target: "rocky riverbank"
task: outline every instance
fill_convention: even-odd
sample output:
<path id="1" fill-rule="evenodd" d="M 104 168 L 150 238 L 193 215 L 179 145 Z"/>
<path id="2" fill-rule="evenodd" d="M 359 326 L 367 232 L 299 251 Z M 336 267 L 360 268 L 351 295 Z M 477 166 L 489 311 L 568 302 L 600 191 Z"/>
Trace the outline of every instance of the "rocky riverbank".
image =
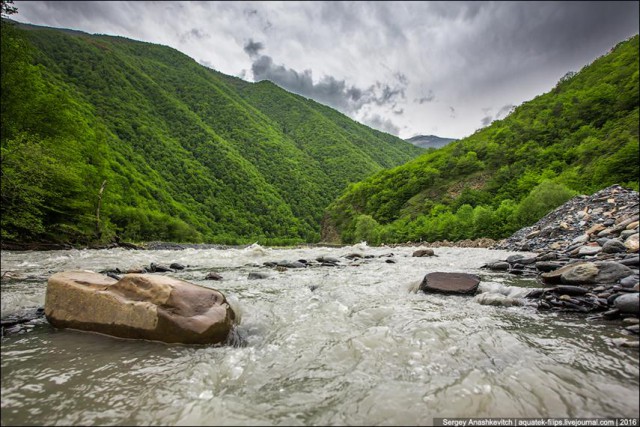
<path id="1" fill-rule="evenodd" d="M 512 274 L 535 276 L 543 287 L 527 294 L 525 298 L 533 301 L 542 310 L 583 313 L 588 315 L 587 319 L 620 319 L 625 332 L 637 336 L 639 332 L 638 317 L 640 313 L 639 297 L 638 212 L 638 192 L 615 185 L 588 196 L 577 196 L 544 217 L 535 224 L 522 229 L 493 247 L 495 249 L 534 252 L 536 256 L 514 255 L 506 259 L 487 264 L 483 268 Z M 622 339 L 617 343 L 624 346 L 638 347 L 638 339 Z"/>

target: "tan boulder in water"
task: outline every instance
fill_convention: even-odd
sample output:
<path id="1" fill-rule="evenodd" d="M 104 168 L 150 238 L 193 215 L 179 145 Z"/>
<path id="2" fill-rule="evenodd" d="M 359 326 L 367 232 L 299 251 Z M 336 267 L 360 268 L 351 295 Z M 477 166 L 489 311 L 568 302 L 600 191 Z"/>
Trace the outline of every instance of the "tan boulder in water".
<path id="1" fill-rule="evenodd" d="M 54 274 L 49 278 L 45 300 L 45 315 L 50 324 L 58 328 L 70 328 L 101 333 L 124 338 L 155 340 L 169 343 L 208 344 L 220 343 L 226 340 L 234 324 L 235 314 L 221 292 L 170 277 L 141 274 L 127 274 L 120 281 L 97 273 L 85 271 L 69 271 Z"/>

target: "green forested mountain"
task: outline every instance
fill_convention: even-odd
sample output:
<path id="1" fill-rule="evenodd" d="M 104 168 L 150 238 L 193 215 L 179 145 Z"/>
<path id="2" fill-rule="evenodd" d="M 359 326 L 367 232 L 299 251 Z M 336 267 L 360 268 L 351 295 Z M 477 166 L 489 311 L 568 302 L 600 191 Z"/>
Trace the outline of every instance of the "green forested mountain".
<path id="1" fill-rule="evenodd" d="M 258 240 L 270 244 L 319 240 L 323 209 L 349 185 L 385 168 L 400 165 L 424 151 L 398 138 L 370 129 L 323 105 L 290 93 L 269 82 L 251 83 L 208 69 L 175 49 L 118 37 L 91 35 L 80 32 L 2 22 L 2 99 L 1 134 L 2 162 L 2 241 L 31 240 L 83 243 L 109 240 L 117 236 L 131 241 L 158 240 L 240 243 Z"/>
<path id="2" fill-rule="evenodd" d="M 578 192 L 588 194 L 616 183 L 638 190 L 639 104 L 638 35 L 620 43 L 607 54 L 575 73 L 566 74 L 551 91 L 519 106 L 507 117 L 461 140 L 453 142 L 441 149 L 427 153 L 401 166 L 380 172 L 362 182 L 350 185 L 347 191 L 327 209 L 323 226 L 325 239 L 340 239 L 346 243 L 364 239 L 371 243 L 381 242 L 455 240 L 483 237 L 502 238 L 522 227 L 531 224 Z"/>

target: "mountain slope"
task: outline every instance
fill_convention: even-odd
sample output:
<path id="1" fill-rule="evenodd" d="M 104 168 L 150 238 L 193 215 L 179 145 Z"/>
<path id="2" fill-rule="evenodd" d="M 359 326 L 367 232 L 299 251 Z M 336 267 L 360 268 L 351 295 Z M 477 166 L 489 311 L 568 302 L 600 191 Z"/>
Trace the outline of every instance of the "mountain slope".
<path id="1" fill-rule="evenodd" d="M 323 227 L 323 237 L 327 240 L 338 235 L 345 243 L 363 239 L 373 243 L 379 242 L 455 240 L 482 237 L 501 238 L 524 226 L 531 224 L 578 192 L 589 194 L 616 183 L 638 190 L 638 95 L 638 35 L 620 43 L 607 54 L 585 67 L 578 73 L 568 74 L 549 92 L 519 106 L 506 118 L 478 131 L 469 137 L 453 142 L 438 150 L 427 153 L 401 166 L 380 172 L 364 181 L 349 186 L 348 190 L 327 209 Z"/>
<path id="2" fill-rule="evenodd" d="M 413 137 L 406 139 L 406 141 L 411 143 L 416 146 L 427 149 L 432 148 L 438 149 L 443 147 L 451 142 L 455 141 L 457 139 L 449 138 L 444 138 L 433 135 L 418 135 Z"/>
<path id="3" fill-rule="evenodd" d="M 268 82 L 250 83 L 210 70 L 172 48 L 120 38 L 27 25 L 8 26 L 3 23 L 3 113 L 2 126 L 3 168 L 12 184 L 3 185 L 2 224 L 3 239 L 40 239 L 74 241 L 107 240 L 115 236 L 133 240 L 172 240 L 232 243 L 256 241 L 273 242 L 316 241 L 319 237 L 319 225 L 323 209 L 348 185 L 384 168 L 399 165 L 421 153 L 419 149 L 395 137 L 369 129 L 324 106 L 288 92 Z M 39 171 L 33 184 L 19 186 L 22 178 L 34 174 L 33 167 L 50 162 L 56 167 Z M 74 194 L 57 194 L 53 187 L 61 187 L 65 178 L 75 182 Z M 29 146 L 39 159 L 24 159 Z M 30 215 L 17 215 L 23 205 Z"/>

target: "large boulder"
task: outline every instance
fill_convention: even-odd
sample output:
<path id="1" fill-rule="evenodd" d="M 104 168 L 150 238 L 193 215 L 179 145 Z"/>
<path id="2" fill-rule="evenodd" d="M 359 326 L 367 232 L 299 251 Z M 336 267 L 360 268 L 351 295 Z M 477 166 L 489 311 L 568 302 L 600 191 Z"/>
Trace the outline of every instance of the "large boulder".
<path id="1" fill-rule="evenodd" d="M 69 328 L 97 332 L 122 338 L 143 339 L 173 343 L 196 344 L 216 344 L 226 340 L 234 324 L 235 314 L 222 293 L 216 290 L 200 286 L 171 277 L 142 274 L 128 274 L 118 280 L 94 272 L 82 271 L 69 271 L 54 274 L 49 278 L 45 300 L 45 316 L 51 325 L 58 328 Z"/>
<path id="2" fill-rule="evenodd" d="M 598 274 L 598 270 L 594 263 L 586 262 L 576 262 L 548 272 L 542 273 L 540 276 L 543 282 L 547 284 L 559 284 L 563 283 L 568 284 L 576 284 L 593 283 L 595 278 Z"/>
<path id="3" fill-rule="evenodd" d="M 419 287 L 419 289 L 426 293 L 462 294 L 474 294 L 478 287 L 480 280 L 477 276 L 465 273 L 453 273 L 435 272 L 425 275 Z"/>

